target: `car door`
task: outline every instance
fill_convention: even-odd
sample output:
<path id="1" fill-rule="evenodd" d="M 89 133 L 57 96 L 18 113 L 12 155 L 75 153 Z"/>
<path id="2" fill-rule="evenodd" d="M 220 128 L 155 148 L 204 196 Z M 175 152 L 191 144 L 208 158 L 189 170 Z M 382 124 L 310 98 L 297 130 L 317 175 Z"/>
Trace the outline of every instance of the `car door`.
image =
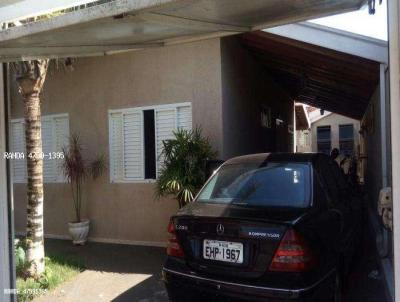
<path id="1" fill-rule="evenodd" d="M 344 225 L 345 221 L 345 212 L 339 186 L 334 173 L 334 165 L 337 165 L 332 161 L 330 161 L 329 157 L 320 155 L 316 163 L 316 181 L 322 192 L 319 195 L 319 201 L 321 209 L 321 213 L 318 219 L 324 234 L 321 234 L 329 247 L 331 252 L 338 253 L 342 252 L 343 248 L 342 243 L 342 238 L 345 227 Z"/>
<path id="2" fill-rule="evenodd" d="M 361 239 L 362 208 L 360 200 L 351 187 L 344 174 L 337 164 L 331 160 L 330 168 L 338 189 L 338 198 L 339 196 L 337 207 L 343 216 L 343 230 L 341 238 L 344 253 L 349 257 L 353 255 L 357 246 Z"/>

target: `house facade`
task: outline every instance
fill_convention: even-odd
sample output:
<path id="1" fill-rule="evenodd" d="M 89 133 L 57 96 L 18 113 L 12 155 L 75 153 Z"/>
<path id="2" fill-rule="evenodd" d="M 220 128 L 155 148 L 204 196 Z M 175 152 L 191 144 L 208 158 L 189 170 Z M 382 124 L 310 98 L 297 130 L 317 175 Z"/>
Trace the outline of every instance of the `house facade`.
<path id="1" fill-rule="evenodd" d="M 359 132 L 360 128 L 360 121 L 337 114 L 333 113 L 326 113 L 321 115 L 318 109 L 316 114 L 320 114 L 320 116 L 311 120 L 311 148 L 312 152 L 320 152 L 330 154 L 331 150 L 335 148 L 339 149 L 340 152 L 346 155 L 351 156 L 356 155 L 358 151 L 360 138 Z"/>
<path id="2" fill-rule="evenodd" d="M 166 236 L 166 227 L 170 217 L 177 209 L 177 202 L 171 198 L 156 199 L 155 194 L 155 181 L 161 163 L 159 159 L 163 140 L 173 137 L 172 132 L 178 128 L 191 129 L 200 126 L 220 159 L 256 152 L 288 151 L 293 141 L 293 134 L 289 130 L 293 125 L 293 101 L 269 76 L 242 46 L 236 37 L 209 40 L 102 57 L 73 59 L 73 70 L 58 67 L 54 61 L 49 70 L 42 96 L 42 123 L 43 149 L 45 154 L 56 152 L 52 158 L 44 158 L 44 224 L 46 236 L 56 238 L 68 238 L 67 223 L 74 218 L 70 186 L 62 175 L 61 168 L 62 160 L 56 156 L 68 142 L 68 136 L 78 134 L 84 147 L 84 155 L 88 160 L 102 153 L 107 160 L 107 172 L 95 181 L 88 179 L 84 186 L 83 216 L 91 220 L 90 239 L 96 241 L 163 246 Z M 25 231 L 26 202 L 26 175 L 24 159 L 12 160 L 15 212 L 15 227 L 17 234 Z M 11 91 L 11 146 L 14 152 L 24 152 L 23 104 L 14 81 Z M 279 126 L 275 121 L 279 117 Z"/>
<path id="3" fill-rule="evenodd" d="M 361 153 L 360 146 L 360 121 L 338 114 L 329 112 L 310 106 L 306 106 L 306 113 L 310 123 L 308 128 L 299 130 L 296 131 L 296 148 L 297 152 L 319 152 L 329 154 L 335 147 L 343 154 L 349 156 L 357 156 Z"/>
<path id="4" fill-rule="evenodd" d="M 296 133 L 296 143 L 297 141 L 296 147 L 297 147 L 296 151 L 301 153 L 305 153 L 312 152 L 311 137 L 311 131 L 308 129 L 304 130 L 297 130 Z"/>

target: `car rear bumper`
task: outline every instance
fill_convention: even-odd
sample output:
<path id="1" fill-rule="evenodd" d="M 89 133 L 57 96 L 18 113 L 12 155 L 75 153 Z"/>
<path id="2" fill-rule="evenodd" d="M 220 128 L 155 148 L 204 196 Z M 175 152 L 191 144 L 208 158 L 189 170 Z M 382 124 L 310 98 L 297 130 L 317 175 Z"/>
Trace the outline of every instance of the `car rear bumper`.
<path id="1" fill-rule="evenodd" d="M 275 288 L 230 282 L 204 277 L 194 274 L 184 273 L 169 269 L 164 267 L 162 272 L 164 281 L 168 289 L 175 288 L 185 289 L 189 292 L 196 292 L 236 298 L 247 300 L 256 301 L 284 302 L 285 301 L 331 301 L 333 294 L 333 287 L 332 285 L 335 281 L 335 269 L 313 284 L 305 288 L 293 289 Z"/>

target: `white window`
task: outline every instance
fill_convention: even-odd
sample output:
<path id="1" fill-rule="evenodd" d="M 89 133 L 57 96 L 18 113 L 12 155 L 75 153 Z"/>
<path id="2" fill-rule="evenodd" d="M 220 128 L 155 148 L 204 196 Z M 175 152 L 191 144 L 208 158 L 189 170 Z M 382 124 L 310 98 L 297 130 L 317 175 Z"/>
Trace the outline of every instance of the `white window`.
<path id="1" fill-rule="evenodd" d="M 161 168 L 161 164 L 163 160 L 161 156 L 163 145 L 163 140 L 173 139 L 173 132 L 179 128 L 190 130 L 192 129 L 192 112 L 190 103 L 178 103 L 174 104 L 134 108 L 115 110 L 109 110 L 109 130 L 110 152 L 110 178 L 111 182 L 129 182 L 142 181 L 146 179 L 155 179 Z"/>
<path id="2" fill-rule="evenodd" d="M 68 114 L 61 114 L 59 115 L 54 115 L 42 116 L 42 139 L 43 161 L 44 182 L 48 183 L 61 182 L 65 182 L 65 178 L 62 172 L 62 160 L 57 153 L 62 152 L 63 147 L 68 146 L 69 132 L 69 121 Z M 12 164 L 13 178 L 14 182 L 19 183 L 26 183 L 27 179 L 27 174 L 26 159 L 28 155 L 26 152 L 25 141 L 25 134 L 24 119 L 15 119 L 11 121 L 11 152 L 19 154 L 19 156 L 11 160 Z"/>

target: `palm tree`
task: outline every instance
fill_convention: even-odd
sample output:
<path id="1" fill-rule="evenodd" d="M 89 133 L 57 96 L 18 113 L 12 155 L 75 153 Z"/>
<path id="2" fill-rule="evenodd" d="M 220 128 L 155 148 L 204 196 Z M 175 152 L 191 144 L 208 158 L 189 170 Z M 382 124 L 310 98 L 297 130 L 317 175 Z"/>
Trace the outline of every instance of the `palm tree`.
<path id="1" fill-rule="evenodd" d="M 30 277 L 39 278 L 44 272 L 45 265 L 44 260 L 43 218 L 43 163 L 42 154 L 41 121 L 40 96 L 46 76 L 49 62 L 47 59 L 39 60 L 23 61 L 14 63 L 13 66 L 16 72 L 16 80 L 18 84 L 20 92 L 23 98 L 24 106 L 25 132 L 27 169 L 27 208 L 26 259 L 29 264 L 27 268 L 26 275 Z"/>

